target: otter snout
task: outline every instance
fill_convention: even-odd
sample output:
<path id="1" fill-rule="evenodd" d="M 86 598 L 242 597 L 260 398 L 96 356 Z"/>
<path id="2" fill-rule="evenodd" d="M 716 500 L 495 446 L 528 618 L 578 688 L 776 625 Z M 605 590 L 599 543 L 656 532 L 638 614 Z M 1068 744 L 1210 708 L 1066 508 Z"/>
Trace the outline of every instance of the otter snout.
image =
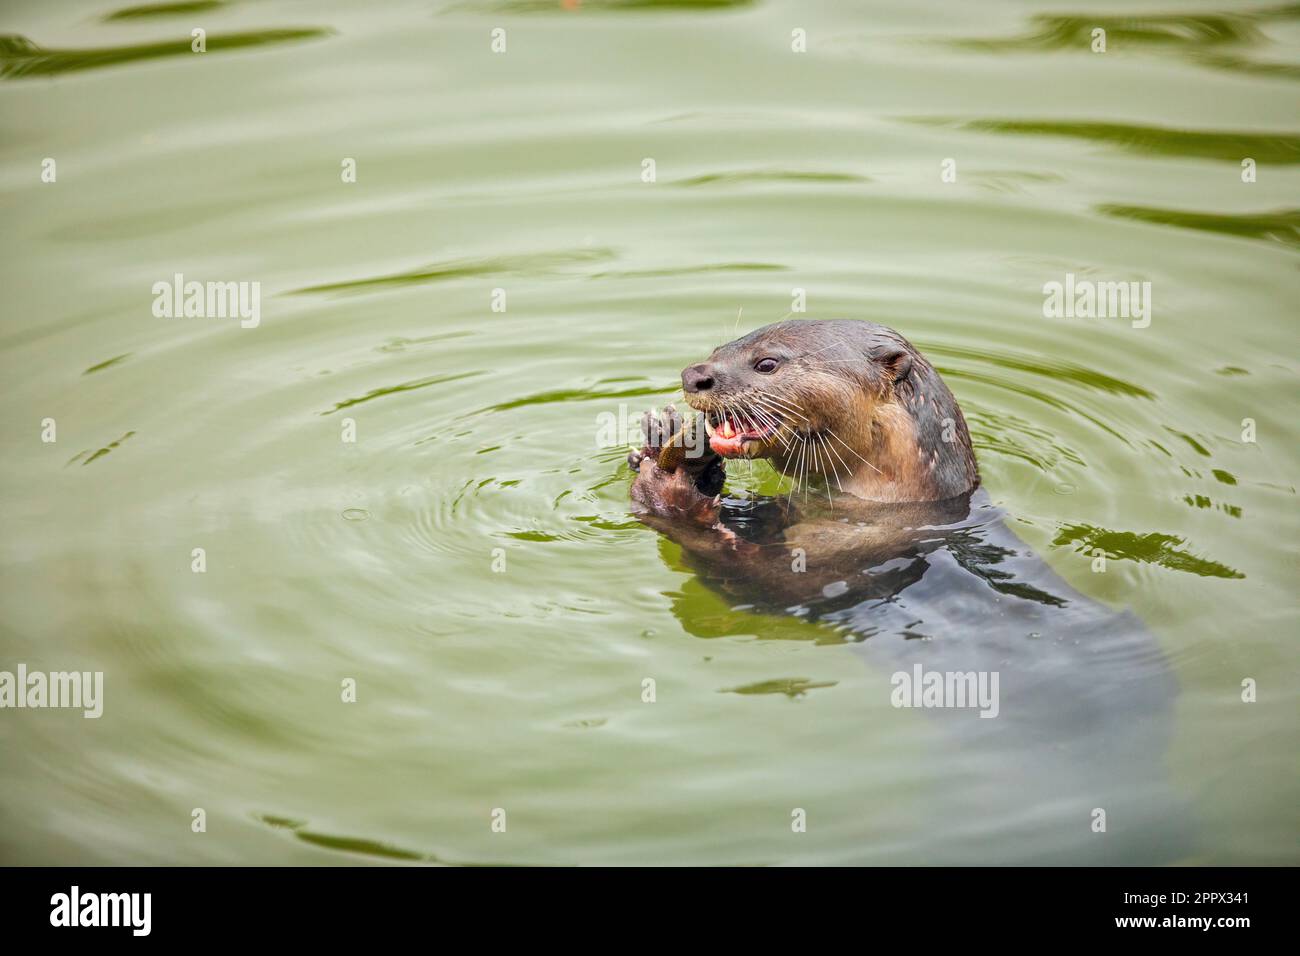
<path id="1" fill-rule="evenodd" d="M 715 384 L 716 375 L 714 367 L 707 363 L 700 363 L 684 369 L 681 376 L 684 390 L 688 395 L 711 390 Z"/>

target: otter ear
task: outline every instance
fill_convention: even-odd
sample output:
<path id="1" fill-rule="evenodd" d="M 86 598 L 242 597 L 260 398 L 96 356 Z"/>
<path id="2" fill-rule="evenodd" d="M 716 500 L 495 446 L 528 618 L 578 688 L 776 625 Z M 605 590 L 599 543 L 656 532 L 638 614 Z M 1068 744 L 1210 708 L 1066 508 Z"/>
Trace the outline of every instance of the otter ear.
<path id="1" fill-rule="evenodd" d="M 911 371 L 912 365 L 912 358 L 907 350 L 896 347 L 887 347 L 874 352 L 872 356 L 873 360 L 882 367 L 890 381 L 896 384 L 903 382 Z"/>

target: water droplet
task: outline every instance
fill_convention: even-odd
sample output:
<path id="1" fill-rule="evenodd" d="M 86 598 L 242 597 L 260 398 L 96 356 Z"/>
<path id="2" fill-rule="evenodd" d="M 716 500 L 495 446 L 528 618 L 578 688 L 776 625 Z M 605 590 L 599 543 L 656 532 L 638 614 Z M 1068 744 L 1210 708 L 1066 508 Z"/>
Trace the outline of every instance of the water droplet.
<path id="1" fill-rule="evenodd" d="M 1055 493 L 1065 496 L 1068 495 L 1072 495 L 1076 489 L 1073 484 L 1063 482 L 1057 484 L 1054 489 Z"/>
<path id="2" fill-rule="evenodd" d="M 346 520 L 353 521 L 364 521 L 369 519 L 370 513 L 364 509 L 356 508 L 350 508 L 343 511 L 342 515 Z"/>

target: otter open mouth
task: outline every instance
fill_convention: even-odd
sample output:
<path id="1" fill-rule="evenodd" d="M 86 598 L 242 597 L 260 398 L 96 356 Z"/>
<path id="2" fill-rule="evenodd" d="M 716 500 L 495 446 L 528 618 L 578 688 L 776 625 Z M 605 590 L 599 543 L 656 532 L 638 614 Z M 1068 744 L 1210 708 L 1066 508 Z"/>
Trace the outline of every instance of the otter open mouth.
<path id="1" fill-rule="evenodd" d="M 743 415 L 732 415 L 725 412 L 709 412 L 704 419 L 711 449 L 722 457 L 745 457 L 756 449 L 746 449 L 747 444 L 765 441 L 773 436 L 781 428 L 779 420 L 765 414 L 762 421 L 753 420 Z"/>

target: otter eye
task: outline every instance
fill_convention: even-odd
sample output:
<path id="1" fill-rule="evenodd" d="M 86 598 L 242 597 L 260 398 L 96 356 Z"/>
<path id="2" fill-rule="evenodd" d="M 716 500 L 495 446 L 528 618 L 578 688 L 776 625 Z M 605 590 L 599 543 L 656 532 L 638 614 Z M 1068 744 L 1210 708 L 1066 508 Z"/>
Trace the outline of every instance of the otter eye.
<path id="1" fill-rule="evenodd" d="M 754 364 L 754 369 L 760 373 L 769 374 L 775 371 L 779 364 L 778 359 L 767 357 L 761 359 Z"/>

